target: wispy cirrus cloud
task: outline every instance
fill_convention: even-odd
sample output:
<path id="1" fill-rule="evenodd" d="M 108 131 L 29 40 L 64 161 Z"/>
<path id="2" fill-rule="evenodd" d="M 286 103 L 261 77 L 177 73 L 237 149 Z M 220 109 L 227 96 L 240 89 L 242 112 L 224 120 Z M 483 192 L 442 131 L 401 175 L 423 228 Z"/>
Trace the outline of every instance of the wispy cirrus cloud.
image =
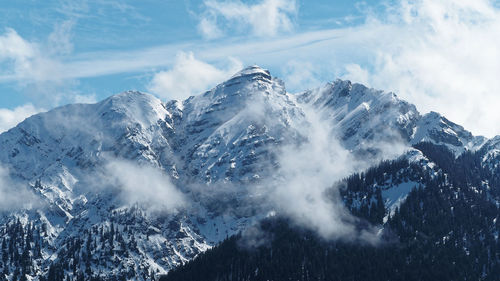
<path id="1" fill-rule="evenodd" d="M 205 9 L 199 23 L 198 28 L 202 35 L 210 39 L 217 38 L 223 36 L 226 30 L 230 29 L 237 32 L 250 32 L 254 35 L 259 36 L 274 36 L 281 32 L 289 32 L 293 29 L 294 23 L 294 18 L 298 11 L 298 6 L 295 0 L 263 0 L 254 4 L 247 4 L 238 0 L 234 1 L 224 0 L 226 1 L 206 0 L 204 2 Z"/>
<path id="2" fill-rule="evenodd" d="M 232 5 L 221 5 L 226 2 L 207 0 L 204 7 L 208 11 L 198 19 L 212 24 L 210 28 L 219 39 L 210 41 L 194 40 L 139 49 L 80 53 L 58 60 L 54 68 L 59 78 L 67 80 L 127 73 L 147 73 L 154 76 L 158 69 L 172 69 L 177 62 L 177 55 L 180 51 L 194 54 L 197 60 L 216 65 L 232 57 L 246 64 L 256 63 L 270 69 L 275 75 L 284 77 L 290 91 L 303 90 L 305 85 L 318 81 L 326 82 L 340 76 L 377 88 L 396 92 L 400 96 L 416 104 L 422 112 L 433 110 L 438 111 L 476 133 L 488 135 L 498 134 L 499 130 L 489 125 L 500 123 L 500 117 L 492 107 L 500 103 L 500 83 L 497 77 L 500 71 L 497 64 L 500 45 L 497 34 L 500 29 L 500 8 L 488 0 L 440 1 L 421 0 L 390 3 L 384 11 L 364 11 L 364 21 L 347 27 L 316 30 L 287 32 L 293 25 L 293 15 L 298 10 L 282 1 L 261 1 L 251 5 L 236 1 L 227 2 Z M 259 27 L 260 22 L 237 18 L 252 13 L 264 3 L 272 3 L 277 17 L 262 13 L 262 24 L 271 18 L 272 24 L 267 23 L 268 29 Z M 22 70 L 33 63 L 30 55 L 34 50 L 12 33 L 5 33 L 3 37 L 14 38 L 24 46 L 25 54 L 16 53 L 18 69 Z M 23 71 L 0 73 L 0 82 L 24 81 Z M 225 37 L 226 30 L 237 23 L 247 29 L 232 34 L 240 34 L 241 37 Z M 235 18 L 229 15 L 229 9 L 242 8 Z M 49 80 L 53 77 L 38 75 L 41 80 Z M 254 35 L 248 37 L 244 33 Z"/>
<path id="3" fill-rule="evenodd" d="M 307 32 L 267 39 L 258 39 L 247 41 L 243 38 L 235 39 L 226 39 L 210 43 L 198 41 L 164 45 L 132 50 L 90 52 L 75 54 L 70 58 L 64 61 L 66 71 L 62 74 L 65 79 L 78 78 L 89 78 L 124 73 L 146 72 L 156 68 L 170 67 L 176 62 L 176 55 L 180 52 L 193 52 L 198 59 L 211 63 L 225 60 L 229 57 L 244 59 L 245 63 L 256 63 L 261 60 L 265 65 L 276 66 L 295 58 L 300 59 L 319 59 L 326 54 L 331 54 L 334 58 L 335 49 L 325 47 L 329 44 L 334 44 L 340 49 L 350 43 L 361 40 L 353 39 L 345 40 L 345 36 L 350 30 L 331 29 L 319 31 Z M 0 75 L 0 81 L 9 82 L 15 81 L 21 77 L 14 76 Z M 308 54 L 306 50 L 312 50 Z"/>

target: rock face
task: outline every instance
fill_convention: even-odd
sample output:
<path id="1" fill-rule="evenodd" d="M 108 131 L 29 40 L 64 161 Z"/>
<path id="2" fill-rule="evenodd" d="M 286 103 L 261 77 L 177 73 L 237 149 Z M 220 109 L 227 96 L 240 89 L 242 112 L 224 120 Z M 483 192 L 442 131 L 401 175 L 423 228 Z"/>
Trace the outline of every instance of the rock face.
<path id="1" fill-rule="evenodd" d="M 260 174 L 273 163 L 272 155 L 269 148 L 300 137 L 300 127 L 305 124 L 305 115 L 290 94 L 286 93 L 283 82 L 271 77 L 268 71 L 255 66 L 247 68 L 236 74 L 232 78 L 209 91 L 198 96 L 192 97 L 182 102 L 169 102 L 166 107 L 173 113 L 176 145 L 174 149 L 181 159 L 180 174 L 193 179 L 193 177 L 204 182 L 229 181 L 237 181 L 248 182 Z"/>
<path id="2" fill-rule="evenodd" d="M 193 257 L 266 215 L 261 208 L 248 208 L 248 191 L 256 183 L 275 176 L 275 170 L 280 164 L 277 154 L 282 146 L 306 143 L 309 137 L 304 129 L 311 125 L 310 113 L 314 112 L 328 127 L 328 133 L 351 153 L 383 157 L 382 143 L 396 143 L 405 147 L 424 141 L 445 145 L 457 155 L 465 151 L 482 150 L 485 165 L 498 170 L 500 144 L 498 137 L 490 140 L 474 136 L 462 127 L 433 112 L 422 116 L 412 104 L 400 99 L 394 94 L 370 89 L 362 85 L 339 80 L 319 88 L 295 95 L 287 93 L 283 82 L 258 66 L 250 66 L 209 91 L 182 101 L 163 102 L 148 94 L 131 91 L 119 94 L 95 104 L 73 104 L 32 116 L 14 128 L 0 135 L 0 166 L 10 172 L 10 180 L 34 194 L 36 206 L 18 208 L 4 212 L 0 220 L 1 240 L 8 245 L 33 244 L 38 251 L 27 249 L 31 261 L 23 273 L 39 278 L 62 270 L 74 278 L 81 276 L 113 276 L 147 281 L 152 275 L 161 274 Z M 118 172 L 119 177 L 141 172 L 140 167 L 151 167 L 170 177 L 170 184 L 182 192 L 188 203 L 167 212 L 153 211 L 148 204 L 135 204 L 123 199 L 123 192 L 141 194 L 149 183 L 123 190 L 118 181 L 109 181 L 108 164 L 113 161 L 126 161 L 138 166 L 138 170 Z M 12 276 L 17 266 L 14 258 L 7 257 L 1 265 L 6 275 Z M 411 160 L 431 166 L 415 148 L 405 155 Z M 14 238 L 12 228 L 18 233 L 22 228 L 25 239 L 31 234 L 39 240 L 22 243 Z M 386 191 L 393 197 L 404 198 L 408 190 Z M 63 264 L 72 267 L 62 269 Z"/>

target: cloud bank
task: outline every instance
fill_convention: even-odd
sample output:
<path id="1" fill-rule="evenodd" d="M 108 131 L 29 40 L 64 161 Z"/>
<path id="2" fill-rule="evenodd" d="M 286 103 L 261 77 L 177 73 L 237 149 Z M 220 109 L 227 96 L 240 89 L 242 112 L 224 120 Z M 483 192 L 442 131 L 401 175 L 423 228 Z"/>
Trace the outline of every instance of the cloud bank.
<path id="1" fill-rule="evenodd" d="M 395 91 L 401 96 L 416 104 L 421 111 L 427 112 L 431 110 L 438 111 L 453 121 L 461 124 L 473 132 L 490 136 L 500 133 L 498 129 L 491 126 L 500 123 L 500 117 L 496 108 L 500 102 L 500 81 L 497 77 L 500 73 L 500 53 L 500 40 L 497 35 L 500 31 L 500 11 L 494 3 L 488 0 L 440 1 L 420 0 L 418 1 L 403 1 L 399 4 L 391 7 L 382 15 L 370 15 L 362 28 L 368 30 L 392 30 L 390 39 L 385 33 L 377 42 L 370 43 L 373 47 L 373 53 L 369 63 L 357 63 L 347 64 L 345 77 L 382 89 Z"/>

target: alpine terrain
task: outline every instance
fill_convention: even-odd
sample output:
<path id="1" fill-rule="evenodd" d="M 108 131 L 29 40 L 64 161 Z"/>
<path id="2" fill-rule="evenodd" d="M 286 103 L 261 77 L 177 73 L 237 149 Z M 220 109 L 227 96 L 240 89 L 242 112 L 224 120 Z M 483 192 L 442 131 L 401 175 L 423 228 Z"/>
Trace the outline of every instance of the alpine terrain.
<path id="1" fill-rule="evenodd" d="M 121 93 L 94 104 L 71 104 L 32 116 L 0 136 L 0 194 L 6 198 L 0 210 L 0 280 L 343 280 L 497 280 L 500 275 L 500 136 L 489 139 L 477 136 L 435 112 L 422 115 L 415 106 L 392 93 L 372 89 L 349 81 L 337 80 L 315 89 L 293 94 L 287 92 L 284 82 L 258 66 L 249 66 L 209 91 L 186 99 L 164 102 L 149 94 L 133 91 Z"/>

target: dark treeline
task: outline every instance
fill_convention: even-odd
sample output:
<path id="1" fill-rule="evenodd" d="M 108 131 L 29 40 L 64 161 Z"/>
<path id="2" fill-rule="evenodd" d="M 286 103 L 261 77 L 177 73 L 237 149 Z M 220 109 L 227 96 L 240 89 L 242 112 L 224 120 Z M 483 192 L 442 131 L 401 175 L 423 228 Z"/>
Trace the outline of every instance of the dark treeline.
<path id="1" fill-rule="evenodd" d="M 260 228 L 267 233 L 266 237 L 274 237 L 267 244 L 254 248 L 241 247 L 245 235 L 240 234 L 229 238 L 216 247 L 162 277 L 163 281 L 215 280 L 219 281 L 268 280 L 461 280 L 497 280 L 500 275 L 500 243 L 498 239 L 500 228 L 498 223 L 499 209 L 493 198 L 498 194 L 498 173 L 482 166 L 481 153 L 467 152 L 457 158 L 445 147 L 422 143 L 415 146 L 438 166 L 432 168 L 410 163 L 404 159 L 386 161 L 364 173 L 356 174 L 344 180 L 341 195 L 354 214 L 375 224 L 382 224 L 385 216 L 384 232 L 393 234 L 393 238 L 373 247 L 366 243 L 343 241 L 326 241 L 313 233 L 293 226 L 284 219 L 273 219 L 262 222 Z M 381 197 L 381 189 L 403 182 L 417 182 L 404 203 L 389 216 Z"/>

